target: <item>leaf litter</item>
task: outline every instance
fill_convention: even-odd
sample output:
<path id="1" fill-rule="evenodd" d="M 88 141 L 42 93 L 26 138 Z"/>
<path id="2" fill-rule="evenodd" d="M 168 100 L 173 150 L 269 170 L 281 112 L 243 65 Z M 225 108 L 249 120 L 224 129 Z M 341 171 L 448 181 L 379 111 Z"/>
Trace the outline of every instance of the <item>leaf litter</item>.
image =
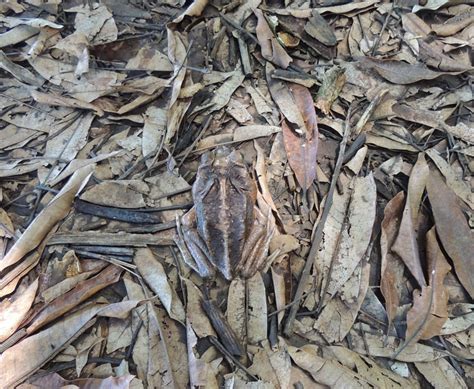
<path id="1" fill-rule="evenodd" d="M 89 2 L 56 0 L 41 2 L 5 2 L 0 8 L 0 387 L 48 388 L 244 387 L 280 388 L 305 387 L 473 387 L 473 223 L 474 122 L 472 116 L 472 47 L 473 6 L 463 1 L 400 2 L 364 1 L 248 1 Z M 268 251 L 267 266 L 250 278 L 204 280 L 186 265 L 176 245 L 176 220 L 193 205 L 191 190 L 202 153 L 224 145 L 238 150 L 258 187 L 258 206 L 267 217 Z M 242 355 L 234 355 L 225 334 L 232 332 Z"/>

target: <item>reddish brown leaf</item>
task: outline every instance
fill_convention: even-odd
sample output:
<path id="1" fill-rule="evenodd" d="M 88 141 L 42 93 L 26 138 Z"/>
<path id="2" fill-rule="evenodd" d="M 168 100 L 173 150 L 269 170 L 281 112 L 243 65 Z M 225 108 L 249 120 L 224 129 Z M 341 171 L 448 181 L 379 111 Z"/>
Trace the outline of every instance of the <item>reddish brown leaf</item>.
<path id="1" fill-rule="evenodd" d="M 27 333 L 30 334 L 34 332 L 41 327 L 59 317 L 72 309 L 102 289 L 118 281 L 123 270 L 115 265 L 110 265 L 97 275 L 89 279 L 79 283 L 76 287 L 62 296 L 56 299 L 44 308 L 33 320 L 27 329 Z"/>
<path id="2" fill-rule="evenodd" d="M 432 320 L 433 324 L 431 328 L 427 326 L 424 330 L 421 336 L 421 339 L 427 339 L 440 334 L 441 328 L 448 317 L 448 313 L 447 309 L 449 294 L 443 283 L 447 273 L 452 269 L 439 246 L 436 236 L 435 228 L 433 227 L 427 234 L 427 251 L 428 273 L 432 274 L 430 283 L 433 288 L 434 295 L 431 314 L 440 320 Z"/>
<path id="3" fill-rule="evenodd" d="M 391 249 L 400 256 L 421 287 L 426 285 L 425 277 L 421 266 L 416 232 L 417 227 L 418 211 L 421 199 L 426 183 L 429 170 L 423 155 L 421 153 L 412 171 L 409 182 L 407 198 L 398 235 Z"/>
<path id="4" fill-rule="evenodd" d="M 438 173 L 431 171 L 429 177 L 427 185 L 427 190 L 435 221 L 436 230 L 444 248 L 454 264 L 455 271 L 461 283 L 468 292 L 470 296 L 474 298 L 474 272 L 472 271 L 474 247 L 474 239 L 473 234 L 468 225 L 458 201 L 457 197 L 454 193 L 444 182 Z"/>
<path id="5" fill-rule="evenodd" d="M 423 288 L 421 294 L 418 290 L 414 292 L 414 303 L 407 315 L 407 329 L 406 336 L 411 342 L 415 342 L 419 339 L 428 339 L 439 334 L 442 327 L 448 316 L 447 308 L 448 294 L 443 284 L 444 279 L 450 268 L 441 251 L 438 245 L 434 228 L 427 233 L 427 254 L 431 278 L 430 285 Z"/>
<path id="6" fill-rule="evenodd" d="M 396 237 L 400 225 L 405 197 L 404 192 L 399 192 L 396 196 L 387 203 L 384 212 L 384 217 L 381 228 L 381 236 L 380 240 L 382 261 L 381 268 L 381 281 L 380 283 L 381 291 L 385 299 L 387 313 L 389 322 L 388 326 L 389 330 L 396 314 L 399 303 L 399 298 L 400 294 L 398 288 L 402 280 L 404 265 L 398 256 L 390 250 Z"/>
<path id="7" fill-rule="evenodd" d="M 287 153 L 289 163 L 297 178 L 298 182 L 303 189 L 308 189 L 312 184 L 316 176 L 316 161 L 318 146 L 318 131 L 316 115 L 311 94 L 306 87 L 296 84 L 290 84 L 290 90 L 293 95 L 297 106 L 303 117 L 305 127 L 305 131 L 299 131 L 301 135 L 291 129 L 285 119 L 282 123 L 283 137 L 285 149 Z"/>
<path id="8" fill-rule="evenodd" d="M 413 294 L 414 299 L 412 308 L 407 312 L 407 322 L 406 339 L 404 343 L 397 352 L 397 354 L 409 345 L 415 343 L 420 339 L 429 339 L 440 334 L 443 325 L 448 317 L 447 306 L 449 294 L 443 284 L 445 277 L 451 268 L 445 258 L 438 244 L 436 237 L 435 229 L 433 228 L 426 234 L 427 242 L 427 249 L 428 269 L 430 273 L 430 285 L 422 287 L 421 294 L 419 290 L 415 290 Z"/>

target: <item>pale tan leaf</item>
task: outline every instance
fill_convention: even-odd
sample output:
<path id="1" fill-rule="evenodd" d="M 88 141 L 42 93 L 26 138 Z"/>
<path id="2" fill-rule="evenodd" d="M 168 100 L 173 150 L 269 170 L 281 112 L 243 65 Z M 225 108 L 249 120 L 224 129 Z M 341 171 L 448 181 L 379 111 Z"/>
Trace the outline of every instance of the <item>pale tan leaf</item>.
<path id="1" fill-rule="evenodd" d="M 170 62 L 167 56 L 166 56 L 156 49 L 149 47 L 142 47 L 134 57 L 133 57 L 127 62 L 126 69 L 135 70 L 159 71 L 163 72 L 172 71 L 173 67 Z"/>
<path id="2" fill-rule="evenodd" d="M 358 354 L 350 349 L 340 346 L 329 346 L 323 348 L 323 355 L 328 358 L 335 359 L 348 368 L 354 370 L 365 379 L 368 383 L 374 387 L 387 388 L 407 388 L 405 387 L 416 388 L 420 386 L 415 381 L 404 378 L 390 370 L 382 367 L 373 360 L 367 357 Z"/>
<path id="3" fill-rule="evenodd" d="M 239 277 L 231 281 L 229 288 L 228 294 L 226 316 L 229 325 L 236 335 L 242 344 L 244 344 L 247 334 L 246 307 L 246 289 L 245 280 Z"/>
<path id="4" fill-rule="evenodd" d="M 301 368 L 309 373 L 316 382 L 332 387 L 339 387 L 362 388 L 367 387 L 366 382 L 361 376 L 337 362 L 337 361 L 325 359 L 319 356 L 317 346 L 309 344 L 299 348 L 289 346 L 288 351 L 293 361 Z"/>
<path id="5" fill-rule="evenodd" d="M 268 184 L 266 164 L 265 156 L 263 148 L 259 145 L 257 141 L 254 141 L 254 146 L 257 152 L 257 160 L 255 168 L 257 174 L 257 178 L 260 185 L 262 195 L 267 204 L 271 207 L 272 210 L 278 214 L 278 211 L 272 197 Z"/>
<path id="6" fill-rule="evenodd" d="M 278 326 L 282 321 L 285 314 L 283 309 L 286 304 L 286 286 L 285 281 L 284 274 L 280 274 L 280 272 L 273 267 L 271 268 L 272 276 L 272 280 L 274 288 L 276 308 L 279 311 L 277 315 L 278 319 Z"/>
<path id="7" fill-rule="evenodd" d="M 7 339 L 11 335 L 15 332 L 28 313 L 36 296 L 38 285 L 38 278 L 27 287 L 19 289 L 17 291 L 13 296 L 0 302 L 0 343 Z"/>
<path id="8" fill-rule="evenodd" d="M 415 362 L 415 366 L 430 384 L 435 388 L 458 388 L 467 389 L 468 387 L 466 383 L 453 366 L 445 359 L 438 359 L 438 360 L 427 362 Z"/>
<path id="9" fill-rule="evenodd" d="M 267 309 L 266 292 L 262 277 L 260 273 L 256 273 L 255 275 L 247 280 L 248 296 L 248 309 L 247 334 L 248 342 L 252 344 L 256 344 L 267 338 Z"/>
<path id="10" fill-rule="evenodd" d="M 371 174 L 366 177 L 356 178 L 353 183 L 354 188 L 350 199 L 346 210 L 344 205 L 342 213 L 336 208 L 336 195 L 333 206 L 330 211 L 330 217 L 334 218 L 334 226 L 328 223 L 324 230 L 324 243 L 321 247 L 319 256 L 323 259 L 327 267 L 324 271 L 325 283 L 321 298 L 331 298 L 347 281 L 351 276 L 364 256 L 370 241 L 375 217 L 376 195 L 376 188 L 373 176 Z M 333 235 L 341 236 L 331 243 L 326 239 Z M 342 227 L 332 230 L 338 223 Z M 342 197 L 342 205 L 345 203 Z"/>
<path id="11" fill-rule="evenodd" d="M 205 312 L 202 307 L 202 301 L 203 297 L 199 289 L 188 279 L 183 279 L 186 286 L 186 294 L 187 298 L 186 311 L 186 318 L 189 324 L 198 337 L 201 338 L 209 336 L 217 336 Z"/>
<path id="12" fill-rule="evenodd" d="M 94 111 L 99 116 L 103 116 L 105 112 L 98 107 L 91 103 L 84 102 L 73 98 L 51 94 L 43 93 L 35 90 L 31 91 L 31 95 L 36 102 L 53 106 L 59 106 L 90 110 Z"/>
<path id="13" fill-rule="evenodd" d="M 136 251 L 134 261 L 140 274 L 141 274 L 148 285 L 158 296 L 160 300 L 170 317 L 183 323 L 185 322 L 185 315 L 184 308 L 174 289 L 170 285 L 167 276 L 161 263 L 158 261 L 149 248 L 141 248 Z"/>
<path id="14" fill-rule="evenodd" d="M 258 349 L 253 358 L 253 364 L 249 367 L 249 371 L 263 380 L 263 381 L 271 383 L 276 388 L 289 388 L 291 376 L 290 370 L 291 368 L 291 360 L 287 350 L 287 346 L 283 338 L 279 337 L 278 340 L 278 344 L 271 348 L 268 341 L 263 342 L 263 348 Z"/>
<path id="15" fill-rule="evenodd" d="M 370 267 L 369 263 L 363 259 L 358 265 L 350 277 L 341 288 L 337 294 L 325 306 L 315 322 L 314 327 L 329 343 L 338 342 L 342 341 L 352 327 L 357 317 L 369 285 Z"/>
<path id="16" fill-rule="evenodd" d="M 208 0 L 194 0 L 183 13 L 173 20 L 173 24 L 175 24 L 179 23 L 183 20 L 185 16 L 198 16 L 202 13 L 208 2 Z"/>
<path id="17" fill-rule="evenodd" d="M 33 373 L 53 357 L 79 332 L 86 326 L 91 319 L 105 309 L 103 305 L 93 305 L 75 313 L 59 321 L 47 329 L 29 337 L 23 340 L 11 347 L 0 355 L 0 380 L 5 387 L 10 387 L 20 382 Z M 124 311 L 121 307 L 123 303 L 112 304 L 108 307 L 110 311 L 119 310 Z M 10 367 L 15 365 L 15 370 Z"/>
<path id="18" fill-rule="evenodd" d="M 146 206 L 144 198 L 144 194 L 148 194 L 150 190 L 149 186 L 141 180 L 113 180 L 108 181 L 103 181 L 96 185 L 89 187 L 80 197 L 80 199 L 94 204 L 128 209 L 141 208 Z"/>
<path id="19" fill-rule="evenodd" d="M 0 271 L 16 263 L 21 260 L 23 256 L 38 246 L 54 225 L 65 217 L 69 211 L 75 197 L 87 182 L 93 172 L 95 165 L 90 165 L 76 171 L 66 184 L 48 205 L 31 223 L 20 238 L 8 252 L 4 258 L 0 263 Z"/>
<path id="20" fill-rule="evenodd" d="M 196 347 L 197 343 L 197 338 L 192 328 L 191 324 L 187 320 L 186 327 L 187 353 L 188 357 L 189 369 L 190 383 L 191 387 L 200 386 L 206 386 L 207 382 L 208 369 L 208 365 L 202 360 L 197 358 L 194 352 L 194 348 Z"/>
<path id="21" fill-rule="evenodd" d="M 359 62 L 368 68 L 372 68 L 381 76 L 387 80 L 395 84 L 403 84 L 401 85 L 411 84 L 423 80 L 431 80 L 446 74 L 458 74 L 463 72 L 437 72 L 431 70 L 423 64 L 419 63 L 413 65 L 400 61 L 386 60 L 364 57 L 360 57 Z"/>
<path id="22" fill-rule="evenodd" d="M 391 336 L 385 338 L 379 335 L 365 332 L 362 335 L 357 329 L 351 329 L 350 333 L 352 345 L 352 350 L 360 354 L 375 357 L 393 358 L 399 361 L 410 362 L 421 362 L 432 361 L 446 356 L 446 354 L 439 350 L 420 343 L 411 344 L 402 350 L 398 355 L 394 356 L 399 347 L 399 339 Z"/>
<path id="23" fill-rule="evenodd" d="M 9 59 L 3 51 L 0 51 L 0 68 L 9 73 L 21 82 L 35 86 L 40 86 L 45 82 L 39 77 L 38 77 L 28 70 L 19 65 L 16 64 Z"/>
<path id="24" fill-rule="evenodd" d="M 30 389 L 53 388 L 72 388 L 103 389 L 126 389 L 131 388 L 130 384 L 134 377 L 133 375 L 127 374 L 115 377 L 101 378 L 83 378 L 72 380 L 66 380 L 56 373 L 52 373 L 30 380 L 28 384 L 23 384 L 17 387 L 20 389 Z"/>

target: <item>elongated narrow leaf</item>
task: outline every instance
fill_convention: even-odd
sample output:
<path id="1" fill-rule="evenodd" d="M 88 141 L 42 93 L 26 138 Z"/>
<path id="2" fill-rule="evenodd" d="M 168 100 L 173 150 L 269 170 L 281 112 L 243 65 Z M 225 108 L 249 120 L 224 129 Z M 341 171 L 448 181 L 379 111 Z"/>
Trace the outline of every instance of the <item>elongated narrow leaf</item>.
<path id="1" fill-rule="evenodd" d="M 465 217 L 459 205 L 457 197 L 445 183 L 438 173 L 432 171 L 429 176 L 427 187 L 428 195 L 431 205 L 435 221 L 436 230 L 444 248 L 453 261 L 456 274 L 469 295 L 474 298 L 474 273 L 472 269 L 474 258 L 474 236 L 468 225 Z"/>

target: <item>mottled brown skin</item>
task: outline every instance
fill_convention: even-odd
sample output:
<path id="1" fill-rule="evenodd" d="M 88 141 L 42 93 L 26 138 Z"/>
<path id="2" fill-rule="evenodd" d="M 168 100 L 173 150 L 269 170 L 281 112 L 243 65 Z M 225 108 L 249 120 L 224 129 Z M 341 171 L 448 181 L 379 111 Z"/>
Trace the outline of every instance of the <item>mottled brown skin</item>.
<path id="1" fill-rule="evenodd" d="M 239 153 L 226 147 L 218 147 L 215 152 L 203 155 L 192 190 L 195 206 L 181 219 L 181 242 L 178 242 L 186 262 L 204 278 L 213 277 L 216 269 L 229 281 L 234 277 L 234 273 L 241 260 L 245 245 L 254 230 L 256 194 L 257 190 L 255 182 L 250 175 Z M 189 255 L 185 255 L 183 248 L 187 250 Z"/>
<path id="2" fill-rule="evenodd" d="M 198 233 L 207 244 L 211 263 L 219 269 L 226 279 L 232 279 L 232 272 L 240 261 L 244 245 L 253 225 L 254 217 L 254 207 L 256 196 L 256 186 L 243 162 L 242 158 L 238 153 L 227 148 L 220 148 L 216 150 L 215 155 L 205 154 L 202 159 L 192 191 L 195 204 Z"/>

